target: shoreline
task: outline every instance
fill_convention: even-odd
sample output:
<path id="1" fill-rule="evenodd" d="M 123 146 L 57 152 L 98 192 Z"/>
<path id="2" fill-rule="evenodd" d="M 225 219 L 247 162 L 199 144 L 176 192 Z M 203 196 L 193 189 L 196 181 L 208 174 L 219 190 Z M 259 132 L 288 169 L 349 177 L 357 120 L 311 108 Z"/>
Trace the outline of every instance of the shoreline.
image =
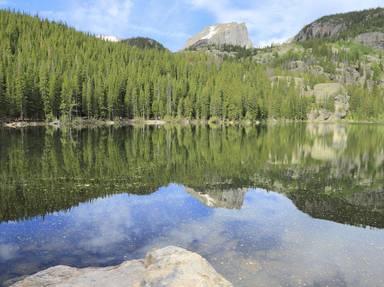
<path id="1" fill-rule="evenodd" d="M 192 125 L 215 126 L 257 126 L 264 125 L 287 124 L 305 123 L 310 124 L 356 124 L 383 125 L 384 121 L 360 121 L 350 120 L 328 121 L 293 120 L 282 120 L 270 119 L 263 121 L 232 121 L 228 120 L 212 122 L 208 120 L 201 120 L 177 119 L 167 120 L 163 119 L 155 120 L 133 119 L 123 119 L 115 121 L 111 120 L 87 119 L 76 119 L 64 122 L 57 120 L 51 122 L 43 121 L 32 121 L 27 120 L 23 121 L 13 120 L 0 120 L 0 128 L 9 128 L 16 129 L 34 127 L 74 128 L 93 128 L 113 126 L 155 126 L 176 125 L 185 126 Z"/>
<path id="2" fill-rule="evenodd" d="M 134 126 L 138 125 L 155 126 L 159 126 L 167 124 L 167 122 L 162 120 L 123 120 L 115 121 L 109 120 L 87 119 L 76 119 L 72 121 L 63 121 L 57 120 L 52 122 L 42 121 L 0 121 L 0 127 L 7 128 L 12 128 L 17 129 L 17 128 L 40 127 L 44 127 L 67 128 L 91 128 L 113 126 Z"/>

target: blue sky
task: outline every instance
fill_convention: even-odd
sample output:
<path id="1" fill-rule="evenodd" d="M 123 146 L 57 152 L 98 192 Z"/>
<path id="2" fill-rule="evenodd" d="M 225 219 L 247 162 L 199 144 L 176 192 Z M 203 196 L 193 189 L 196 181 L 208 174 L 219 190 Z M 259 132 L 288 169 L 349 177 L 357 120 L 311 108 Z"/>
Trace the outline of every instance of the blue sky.
<path id="1" fill-rule="evenodd" d="M 111 35 L 121 38 L 136 36 L 146 36 L 158 40 L 174 51 L 180 49 L 188 38 L 208 25 L 226 22 L 243 22 L 247 23 L 253 43 L 257 46 L 284 41 L 295 35 L 304 25 L 309 23 L 321 16 L 334 13 L 384 6 L 384 0 L 330 0 L 312 1 L 302 0 L 177 0 L 129 0 L 0 0 L 0 8 L 10 8 L 42 16 L 50 19 L 63 21 L 80 30 L 105 35 Z"/>

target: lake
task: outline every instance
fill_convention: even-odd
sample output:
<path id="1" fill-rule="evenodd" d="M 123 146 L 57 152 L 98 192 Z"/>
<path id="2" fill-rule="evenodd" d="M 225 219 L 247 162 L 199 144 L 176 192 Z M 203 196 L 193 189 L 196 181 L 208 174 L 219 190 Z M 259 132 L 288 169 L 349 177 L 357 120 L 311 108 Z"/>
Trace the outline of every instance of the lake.
<path id="1" fill-rule="evenodd" d="M 55 265 L 68 265 L 78 267 L 116 265 L 126 260 L 143 257 L 149 249 L 174 245 L 183 247 L 202 255 L 235 286 L 384 286 L 384 125 L 287 124 L 244 128 L 237 127 L 217 128 L 186 126 L 104 128 L 77 130 L 44 128 L 0 129 L 0 285 L 11 279 L 34 273 Z"/>

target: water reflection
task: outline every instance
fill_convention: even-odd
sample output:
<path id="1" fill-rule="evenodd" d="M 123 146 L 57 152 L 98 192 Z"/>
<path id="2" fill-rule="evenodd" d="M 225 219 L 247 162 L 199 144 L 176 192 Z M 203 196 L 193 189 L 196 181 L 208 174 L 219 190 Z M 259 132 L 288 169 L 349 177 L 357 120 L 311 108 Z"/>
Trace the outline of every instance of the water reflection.
<path id="1" fill-rule="evenodd" d="M 173 244 L 199 252 L 237 286 L 383 286 L 384 226 L 384 126 L 308 125 L 280 125 L 267 128 L 223 128 L 213 129 L 198 127 L 134 128 L 113 128 L 89 130 L 55 130 L 39 128 L 22 130 L 0 130 L 0 282 L 59 264 L 78 266 L 102 266 L 116 264 L 128 259 L 141 257 L 151 248 Z M 175 182 L 183 185 L 168 185 Z"/>
<path id="2" fill-rule="evenodd" d="M 188 188 L 185 190 L 193 197 L 199 200 L 203 204 L 209 207 L 214 208 L 240 209 L 242 208 L 244 201 L 245 193 L 248 191 L 245 189 L 238 189 L 220 190 L 220 189 L 204 191 L 195 191 L 194 189 Z"/>
<path id="3" fill-rule="evenodd" d="M 195 127 L 173 128 L 151 128 L 135 129 L 131 128 L 66 131 L 38 129 L 16 130 L 0 130 L 0 221 L 25 219 L 69 208 L 96 198 L 118 193 L 147 194 L 171 182 L 177 182 L 192 187 L 203 201 L 208 189 L 212 195 L 215 190 L 234 190 L 255 186 L 292 195 L 291 198 L 311 198 L 320 195 L 328 201 L 344 202 L 382 214 L 382 195 L 384 180 L 384 126 L 296 125 L 255 129 L 228 128 L 212 129 Z M 372 222 L 358 222 L 357 225 L 371 225 Z M 236 207 L 241 208 L 241 200 Z"/>
<path id="4" fill-rule="evenodd" d="M 81 205 L 68 212 L 55 213 L 46 217 L 16 224 L 10 223 L 0 225 L 0 267 L 2 279 L 34 272 L 52 265 L 63 264 L 75 266 L 102 266 L 119 263 L 124 260 L 141 257 L 151 248 L 162 247 L 172 244 L 184 247 L 206 256 L 218 271 L 223 273 L 237 286 L 382 286 L 384 282 L 383 268 L 384 242 L 384 233 L 379 230 L 358 228 L 326 221 L 314 219 L 298 210 L 292 202 L 283 195 L 262 190 L 248 190 L 246 194 L 239 192 L 239 198 L 245 196 L 242 208 L 236 211 L 230 209 L 209 207 L 189 193 L 191 189 L 176 185 L 170 185 L 148 196 L 140 196 L 118 195 Z M 234 201 L 236 207 L 238 199 Z"/>
<path id="5" fill-rule="evenodd" d="M 347 147 L 348 138 L 345 126 L 332 124 L 317 125 L 313 124 L 308 124 L 307 129 L 308 132 L 313 139 L 314 139 L 312 144 L 304 146 L 305 154 L 313 159 L 323 161 L 332 161 L 341 156 Z"/>

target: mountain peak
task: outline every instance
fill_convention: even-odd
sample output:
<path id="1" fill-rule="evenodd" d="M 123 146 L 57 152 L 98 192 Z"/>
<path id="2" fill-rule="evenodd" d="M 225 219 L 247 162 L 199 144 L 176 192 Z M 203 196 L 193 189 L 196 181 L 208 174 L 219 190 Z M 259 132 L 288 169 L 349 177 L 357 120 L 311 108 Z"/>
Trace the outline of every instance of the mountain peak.
<path id="1" fill-rule="evenodd" d="M 207 27 L 200 32 L 188 40 L 183 49 L 190 49 L 188 48 L 196 49 L 204 47 L 211 46 L 211 45 L 221 47 L 226 45 L 243 47 L 246 48 L 251 48 L 253 45 L 251 40 L 250 40 L 247 27 L 245 23 L 237 23 L 233 22 L 231 23 L 227 23 L 212 25 Z"/>

